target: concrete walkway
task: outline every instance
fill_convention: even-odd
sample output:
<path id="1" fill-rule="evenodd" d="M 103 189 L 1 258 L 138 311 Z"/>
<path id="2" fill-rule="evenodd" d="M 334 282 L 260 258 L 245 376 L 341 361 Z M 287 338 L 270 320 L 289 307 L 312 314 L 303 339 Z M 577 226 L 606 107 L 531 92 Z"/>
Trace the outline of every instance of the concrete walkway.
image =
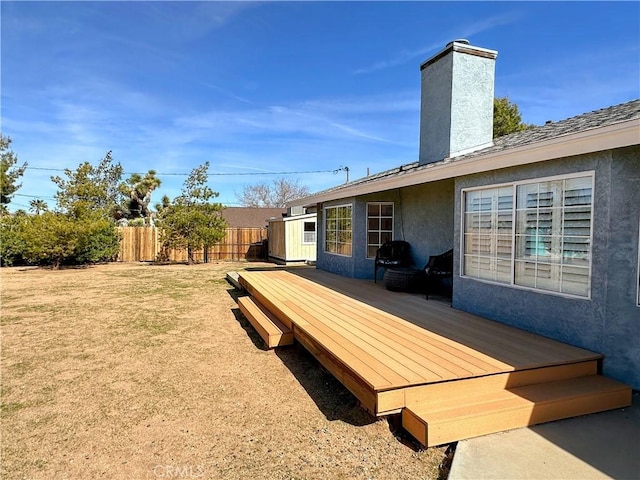
<path id="1" fill-rule="evenodd" d="M 462 441 L 458 443 L 448 480 L 513 479 L 557 479 L 578 480 L 610 478 L 636 480 L 640 479 L 640 396 L 637 392 L 633 397 L 633 407 L 560 421 Z"/>

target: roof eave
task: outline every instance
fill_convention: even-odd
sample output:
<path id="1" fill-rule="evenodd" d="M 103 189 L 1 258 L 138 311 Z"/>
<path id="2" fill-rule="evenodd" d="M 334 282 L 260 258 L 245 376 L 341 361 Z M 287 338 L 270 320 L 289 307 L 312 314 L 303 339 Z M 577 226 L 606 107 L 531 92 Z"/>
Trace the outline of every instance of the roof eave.
<path id="1" fill-rule="evenodd" d="M 411 172 L 405 172 L 358 185 L 349 186 L 329 192 L 309 196 L 292 202 L 290 206 L 299 206 L 310 207 L 329 201 L 410 186 L 508 167 L 519 166 L 556 159 L 635 145 L 640 144 L 640 117 L 626 121 L 556 137 L 551 139 L 507 149 L 503 151 L 492 152 L 458 160 L 448 159 Z"/>

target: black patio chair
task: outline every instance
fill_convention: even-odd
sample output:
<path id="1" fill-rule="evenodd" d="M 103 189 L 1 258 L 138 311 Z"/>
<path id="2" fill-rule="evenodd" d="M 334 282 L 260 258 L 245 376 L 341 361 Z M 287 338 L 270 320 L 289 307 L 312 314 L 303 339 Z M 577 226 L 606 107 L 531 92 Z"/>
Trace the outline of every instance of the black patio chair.
<path id="1" fill-rule="evenodd" d="M 443 292 L 450 297 L 452 292 L 453 270 L 453 249 L 438 255 L 430 256 L 428 261 L 424 268 L 426 288 L 426 300 L 431 292 L 436 291 Z"/>
<path id="2" fill-rule="evenodd" d="M 385 242 L 377 251 L 376 253 L 374 269 L 374 283 L 377 283 L 377 271 L 379 267 L 386 268 L 399 268 L 411 266 L 410 244 L 408 242 L 399 240 Z"/>

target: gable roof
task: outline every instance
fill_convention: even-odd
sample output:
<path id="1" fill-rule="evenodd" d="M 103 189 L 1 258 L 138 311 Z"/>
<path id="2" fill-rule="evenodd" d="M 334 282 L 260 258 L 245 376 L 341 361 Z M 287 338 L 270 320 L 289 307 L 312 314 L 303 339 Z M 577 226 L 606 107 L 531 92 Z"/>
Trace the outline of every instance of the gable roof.
<path id="1" fill-rule="evenodd" d="M 229 228 L 259 228 L 266 227 L 268 219 L 272 217 L 282 217 L 282 214 L 287 212 L 287 208 L 265 208 L 243 207 L 227 207 L 222 211 L 222 215 L 227 221 Z"/>
<path id="2" fill-rule="evenodd" d="M 322 191 L 292 202 L 292 206 L 302 205 L 309 206 L 332 200 L 381 191 L 490 170 L 531 163 L 632 145 L 640 144 L 640 98 L 632 101 L 587 113 L 556 122 L 552 122 L 527 130 L 495 138 L 492 146 L 463 155 L 424 165 L 414 162 L 352 181 L 348 183 Z"/>

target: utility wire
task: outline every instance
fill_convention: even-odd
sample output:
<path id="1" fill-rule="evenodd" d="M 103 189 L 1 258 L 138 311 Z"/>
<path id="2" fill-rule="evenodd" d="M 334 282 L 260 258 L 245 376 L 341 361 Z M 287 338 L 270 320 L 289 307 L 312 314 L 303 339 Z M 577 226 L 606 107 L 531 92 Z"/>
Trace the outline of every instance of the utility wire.
<path id="1" fill-rule="evenodd" d="M 43 196 L 31 195 L 15 193 L 12 195 L 16 196 L 32 198 L 39 199 L 55 200 L 55 198 L 53 197 L 47 197 Z"/>
<path id="2" fill-rule="evenodd" d="M 207 173 L 207 176 L 245 176 L 268 175 L 284 175 L 305 174 L 328 173 L 336 174 L 340 171 L 344 170 L 345 167 L 340 167 L 339 169 L 329 170 L 301 171 L 266 172 L 239 172 L 235 173 L 231 172 L 223 172 Z M 26 169 L 45 171 L 63 172 L 67 169 L 56 168 L 37 167 L 27 166 Z M 160 173 L 156 172 L 155 176 L 189 176 L 191 173 Z M 142 175 L 146 175 L 147 172 L 123 172 L 123 175 L 131 175 L 135 174 Z"/>

